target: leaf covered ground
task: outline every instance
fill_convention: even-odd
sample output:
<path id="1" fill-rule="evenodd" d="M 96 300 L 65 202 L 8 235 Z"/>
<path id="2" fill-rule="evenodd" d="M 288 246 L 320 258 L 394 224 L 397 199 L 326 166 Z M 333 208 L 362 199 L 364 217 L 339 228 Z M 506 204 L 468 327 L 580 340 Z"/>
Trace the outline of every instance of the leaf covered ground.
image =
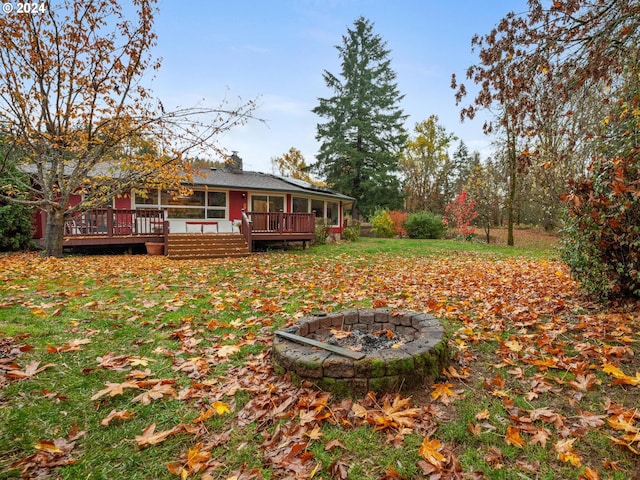
<path id="1" fill-rule="evenodd" d="M 342 249 L 330 246 L 303 252 L 263 254 L 236 260 L 178 261 L 146 256 L 76 256 L 48 260 L 33 254 L 0 256 L 0 473 L 0 478 L 187 478 L 220 479 L 304 478 L 506 478 L 637 479 L 640 471 L 640 310 L 637 304 L 595 305 L 582 297 L 564 265 L 549 258 L 514 255 L 498 247 L 473 252 L 457 246 L 440 251 L 425 243 L 405 240 L 363 241 L 358 248 Z M 334 311 L 357 306 L 428 312 L 443 319 L 453 354 L 451 364 L 433 384 L 412 392 L 371 395 L 355 400 L 334 398 L 310 385 L 297 386 L 273 372 L 269 358 L 272 332 L 313 311 Z"/>

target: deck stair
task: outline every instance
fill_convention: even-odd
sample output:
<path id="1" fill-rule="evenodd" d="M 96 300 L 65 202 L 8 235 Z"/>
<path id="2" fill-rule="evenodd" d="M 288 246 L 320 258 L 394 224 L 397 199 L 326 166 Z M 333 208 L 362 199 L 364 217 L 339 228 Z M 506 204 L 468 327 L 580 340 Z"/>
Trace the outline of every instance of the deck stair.
<path id="1" fill-rule="evenodd" d="M 237 233 L 219 234 L 186 233 L 184 234 L 169 234 L 168 238 L 167 251 L 168 257 L 172 259 L 194 259 L 217 258 L 240 257 L 248 256 L 250 253 L 246 240 L 241 234 Z"/>

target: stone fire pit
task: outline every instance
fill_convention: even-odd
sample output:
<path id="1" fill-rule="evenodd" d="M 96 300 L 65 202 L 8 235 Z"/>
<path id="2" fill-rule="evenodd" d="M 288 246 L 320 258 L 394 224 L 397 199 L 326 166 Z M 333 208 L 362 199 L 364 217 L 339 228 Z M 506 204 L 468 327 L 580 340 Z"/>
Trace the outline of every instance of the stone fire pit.
<path id="1" fill-rule="evenodd" d="M 281 374 L 289 372 L 294 382 L 299 383 L 304 380 L 308 380 L 325 390 L 344 396 L 364 396 L 368 391 L 383 392 L 405 390 L 431 382 L 448 362 L 448 350 L 443 328 L 439 320 L 428 314 L 409 312 L 393 312 L 387 309 L 359 309 L 302 318 L 296 325 L 275 334 L 273 342 L 273 362 L 277 372 Z M 376 350 L 341 347 L 333 338 L 332 332 L 364 332 L 369 338 L 373 334 L 381 336 L 395 336 L 398 342 L 389 342 Z M 320 346 L 310 345 L 306 342 L 316 343 Z"/>

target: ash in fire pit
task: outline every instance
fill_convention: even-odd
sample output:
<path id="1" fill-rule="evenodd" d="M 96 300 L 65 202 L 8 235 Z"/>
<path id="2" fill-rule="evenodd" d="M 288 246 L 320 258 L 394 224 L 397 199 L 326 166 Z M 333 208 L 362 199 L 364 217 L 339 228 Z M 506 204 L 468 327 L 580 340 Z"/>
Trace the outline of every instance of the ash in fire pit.
<path id="1" fill-rule="evenodd" d="M 339 346 L 355 352 L 360 352 L 367 353 L 388 348 L 399 348 L 410 340 L 408 337 L 397 334 L 391 330 L 387 329 L 381 330 L 371 333 L 358 330 L 348 331 L 335 329 L 331 329 L 328 334 L 318 334 L 310 335 L 310 338 L 332 345 Z"/>
<path id="2" fill-rule="evenodd" d="M 447 344 L 440 321 L 431 315 L 412 312 L 395 312 L 385 309 L 360 309 L 303 318 L 295 325 L 282 332 L 276 332 L 273 343 L 273 362 L 278 373 L 289 373 L 294 381 L 310 380 L 322 388 L 341 395 L 360 396 L 370 391 L 394 391 L 411 388 L 428 382 L 437 377 L 448 361 Z"/>

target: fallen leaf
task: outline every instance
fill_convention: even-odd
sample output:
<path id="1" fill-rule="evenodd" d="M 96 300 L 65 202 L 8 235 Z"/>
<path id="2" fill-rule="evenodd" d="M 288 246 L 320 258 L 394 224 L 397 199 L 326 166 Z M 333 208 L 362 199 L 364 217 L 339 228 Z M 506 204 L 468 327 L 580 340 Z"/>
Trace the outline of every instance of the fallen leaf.
<path id="1" fill-rule="evenodd" d="M 136 435 L 135 440 L 138 444 L 139 447 L 143 448 L 147 446 L 159 444 L 165 440 L 170 436 L 180 432 L 183 428 L 181 426 L 177 426 L 170 429 L 155 433 L 156 425 L 154 422 L 144 430 L 141 435 Z"/>
<path id="2" fill-rule="evenodd" d="M 431 440 L 427 435 L 423 440 L 418 452 L 420 456 L 426 459 L 430 463 L 436 467 L 440 468 L 445 460 L 444 454 L 443 456 L 440 452 L 442 445 L 440 441 L 436 439 Z"/>

